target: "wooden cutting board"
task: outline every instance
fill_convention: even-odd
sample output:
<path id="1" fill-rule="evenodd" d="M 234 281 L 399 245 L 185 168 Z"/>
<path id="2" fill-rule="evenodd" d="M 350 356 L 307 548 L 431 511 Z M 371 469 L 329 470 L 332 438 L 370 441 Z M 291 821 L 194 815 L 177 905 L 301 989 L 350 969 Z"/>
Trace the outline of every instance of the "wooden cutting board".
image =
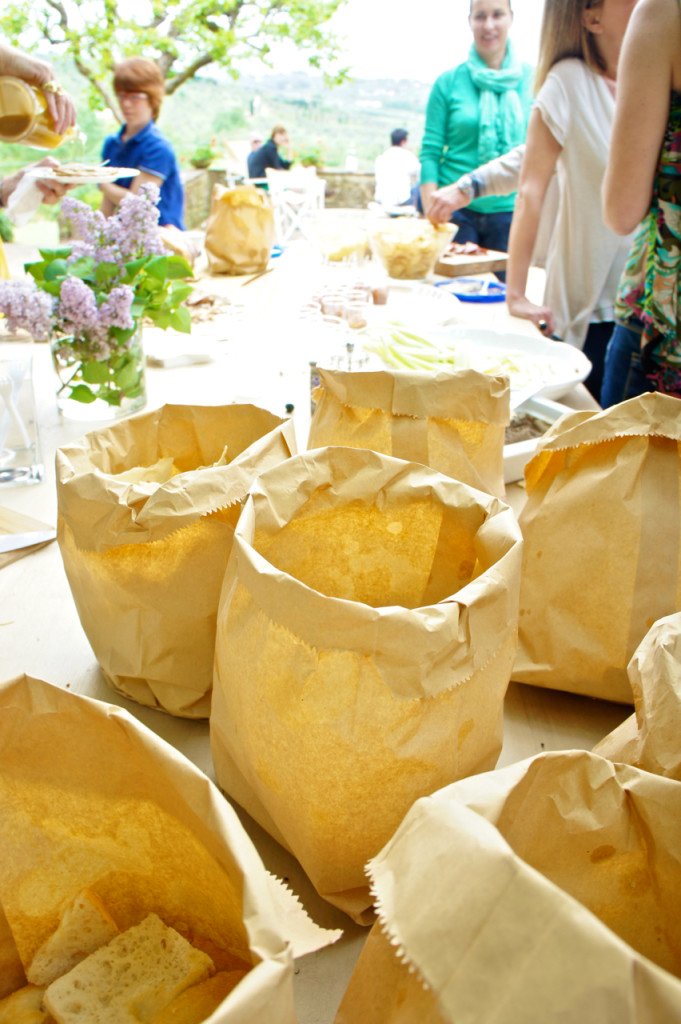
<path id="1" fill-rule="evenodd" d="M 485 254 L 473 255 L 447 253 L 440 258 L 434 269 L 435 273 L 449 277 L 453 277 L 499 271 L 507 268 L 508 254 L 500 251 L 488 250 Z"/>

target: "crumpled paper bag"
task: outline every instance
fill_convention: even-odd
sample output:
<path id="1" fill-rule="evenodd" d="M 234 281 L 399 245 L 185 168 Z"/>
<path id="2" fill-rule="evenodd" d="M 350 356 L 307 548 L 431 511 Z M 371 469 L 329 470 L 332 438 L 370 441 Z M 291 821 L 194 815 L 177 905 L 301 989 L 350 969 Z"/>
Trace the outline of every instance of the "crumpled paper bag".
<path id="1" fill-rule="evenodd" d="M 639 646 L 628 666 L 628 675 L 634 696 L 635 712 L 595 747 L 594 752 L 613 761 L 628 763 L 650 772 L 681 781 L 681 614 L 677 613 L 659 620 L 650 630 Z"/>
<path id="2" fill-rule="evenodd" d="M 261 271 L 267 267 L 275 237 L 274 213 L 269 197 L 265 191 L 249 185 L 227 188 L 217 183 L 213 187 L 210 211 L 206 227 L 205 244 L 209 274 L 242 275 Z"/>
<path id="3" fill-rule="evenodd" d="M 216 615 L 221 584 L 242 502 L 255 475 L 286 458 L 296 449 L 292 423 L 251 405 L 167 406 L 95 431 L 57 452 L 58 542 L 81 623 L 104 674 L 115 689 L 137 702 L 188 718 L 209 716 Z"/>
<path id="4" fill-rule="evenodd" d="M 217 946 L 228 963 L 250 970 L 210 1018 L 211 1024 L 248 1024 L 257 1019 L 284 1024 L 295 1022 L 292 992 L 293 958 L 334 942 L 339 933 L 322 930 L 310 921 L 291 892 L 267 873 L 235 813 L 207 778 L 187 759 L 121 709 L 24 676 L 0 686 L 0 965 L 0 996 L 24 984 L 22 974 L 37 949 L 56 928 L 61 912 L 85 886 L 97 894 L 121 929 L 137 924 L 151 911 L 191 939 L 197 937 Z"/>
<path id="5" fill-rule="evenodd" d="M 639 643 L 655 620 L 681 609 L 681 418 L 678 400 L 652 392 L 598 413 L 582 412 L 564 416 L 544 437 L 537 453 L 524 469 L 528 500 L 519 517 L 524 543 L 520 612 L 520 645 L 512 677 L 517 681 L 627 703 L 633 700 L 626 667 Z"/>
<path id="6" fill-rule="evenodd" d="M 210 742 L 218 783 L 299 860 L 320 895 L 361 923 L 369 923 L 371 899 L 362 868 L 387 840 L 414 799 L 460 777 L 493 767 L 501 749 L 503 704 L 516 644 L 520 551 L 519 531 L 511 510 L 499 500 L 424 467 L 360 449 L 328 448 L 302 454 L 261 476 L 252 487 L 237 528 L 220 601 Z"/>
<path id="7" fill-rule="evenodd" d="M 312 395 L 316 404 L 309 435 L 308 448 L 336 445 L 366 448 L 409 461 L 424 463 L 444 474 L 501 497 L 504 493 L 503 454 L 505 429 L 510 420 L 510 392 L 508 378 L 500 376 L 491 376 L 472 370 L 427 375 L 403 371 L 347 372 L 319 369 L 320 385 Z"/>
<path id="8" fill-rule="evenodd" d="M 336 1024 L 491 1024 L 605 1024 L 680 1024 L 681 1008 L 681 785 L 581 751 L 541 755 L 504 769 L 461 781 L 415 803 L 383 851 L 367 866 L 380 917 L 364 947 L 336 1017 Z"/>

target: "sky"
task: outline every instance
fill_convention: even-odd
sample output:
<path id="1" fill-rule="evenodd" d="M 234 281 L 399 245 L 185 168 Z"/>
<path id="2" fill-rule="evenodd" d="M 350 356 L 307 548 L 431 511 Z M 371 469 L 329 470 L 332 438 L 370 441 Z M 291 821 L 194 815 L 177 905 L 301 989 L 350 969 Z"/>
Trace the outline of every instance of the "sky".
<path id="1" fill-rule="evenodd" d="M 347 0 L 346 8 L 337 13 L 332 23 L 340 39 L 346 42 L 345 58 L 350 65 L 353 78 L 406 78 L 430 83 L 440 73 L 466 59 L 472 39 L 468 21 L 469 0 L 415 0 L 411 3 L 400 0 Z M 543 4 L 543 0 L 514 0 L 514 21 L 511 36 L 520 58 L 535 65 Z"/>

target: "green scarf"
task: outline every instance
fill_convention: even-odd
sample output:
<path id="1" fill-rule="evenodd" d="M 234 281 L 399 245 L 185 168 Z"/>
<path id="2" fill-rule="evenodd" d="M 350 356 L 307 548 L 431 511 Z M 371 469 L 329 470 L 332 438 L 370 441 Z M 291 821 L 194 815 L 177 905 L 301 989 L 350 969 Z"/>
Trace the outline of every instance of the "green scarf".
<path id="1" fill-rule="evenodd" d="M 517 87 L 522 77 L 522 66 L 516 59 L 509 41 L 502 66 L 499 70 L 489 68 L 472 45 L 467 64 L 474 85 L 480 92 L 480 109 L 478 158 L 480 165 L 503 154 L 525 140 L 525 122 Z"/>

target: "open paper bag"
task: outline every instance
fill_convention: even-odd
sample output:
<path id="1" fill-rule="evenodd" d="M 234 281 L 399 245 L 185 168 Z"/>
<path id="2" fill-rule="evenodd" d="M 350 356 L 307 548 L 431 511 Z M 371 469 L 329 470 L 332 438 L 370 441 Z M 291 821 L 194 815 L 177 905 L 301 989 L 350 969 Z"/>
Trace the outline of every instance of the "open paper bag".
<path id="1" fill-rule="evenodd" d="M 70 693 L 25 676 L 0 686 L 0 997 L 20 987 L 38 949 L 55 930 L 65 907 L 85 888 L 99 899 L 122 931 L 154 913 L 211 956 L 218 969 L 241 969 L 247 973 L 210 1018 L 210 1024 L 251 1024 L 256 1020 L 288 1024 L 295 1022 L 292 993 L 293 957 L 325 946 L 339 935 L 319 928 L 310 921 L 290 891 L 268 874 L 233 810 L 203 774 L 175 750 L 119 708 Z"/>
<path id="2" fill-rule="evenodd" d="M 520 541 L 514 515 L 502 502 L 424 467 L 360 449 L 326 448 L 300 455 L 263 475 L 253 486 L 238 525 L 220 602 L 210 735 L 218 784 L 297 857 L 320 894 L 361 923 L 368 923 L 371 900 L 363 870 L 366 860 L 381 848 L 414 800 L 457 778 L 493 767 L 501 748 L 503 703 L 516 644 Z"/>
<path id="3" fill-rule="evenodd" d="M 512 678 L 522 682 L 622 702 L 633 701 L 626 670 L 631 657 L 654 621 L 681 609 L 681 418 L 678 399 L 653 393 L 635 398 L 599 413 L 582 412 L 564 416 L 546 435 L 524 472 L 528 499 L 519 519 L 524 541 L 523 568 L 520 607 L 520 644 Z"/>
<path id="4" fill-rule="evenodd" d="M 206 227 L 205 244 L 209 272 L 213 274 L 243 275 L 258 272 L 265 269 L 269 261 L 275 234 L 274 214 L 269 197 L 265 191 L 248 185 L 227 188 L 217 183 L 213 186 L 210 211 Z"/>
<path id="5" fill-rule="evenodd" d="M 594 752 L 613 761 L 628 763 L 650 772 L 681 781 L 681 614 L 676 613 L 656 622 L 639 646 L 628 667 L 628 675 L 634 696 L 635 712 L 595 747 Z"/>
<path id="6" fill-rule="evenodd" d="M 389 843 L 368 866 L 379 917 L 361 954 L 336 1018 L 336 1024 L 545 1024 L 680 1024 L 681 1008 L 681 785 L 580 751 L 544 755 L 455 784 L 415 803 Z"/>
<path id="7" fill-rule="evenodd" d="M 64 565 L 83 628 L 106 677 L 118 691 L 140 703 L 186 717 L 207 717 L 209 712 L 217 605 L 234 529 L 247 489 L 258 472 L 289 457 L 295 446 L 292 424 L 250 404 L 213 407 L 170 405 L 93 432 L 57 452 L 58 536 Z"/>
<path id="8" fill-rule="evenodd" d="M 510 392 L 507 378 L 490 376 L 470 370 L 430 375 L 403 371 L 345 372 L 319 369 L 320 385 L 313 395 L 316 405 L 309 436 L 309 448 L 336 445 L 366 448 L 409 461 L 422 463 L 458 480 L 499 496 L 504 496 L 503 463 L 504 434 L 510 418 Z"/>

